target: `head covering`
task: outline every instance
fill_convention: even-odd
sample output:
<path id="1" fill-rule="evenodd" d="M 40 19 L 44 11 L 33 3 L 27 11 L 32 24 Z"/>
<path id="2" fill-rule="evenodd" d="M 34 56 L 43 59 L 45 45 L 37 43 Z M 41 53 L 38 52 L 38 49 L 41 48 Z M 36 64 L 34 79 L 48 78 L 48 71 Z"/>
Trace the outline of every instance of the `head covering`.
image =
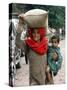
<path id="1" fill-rule="evenodd" d="M 46 34 L 46 30 L 42 27 L 40 28 L 38 28 L 38 33 L 39 33 L 41 38 L 40 42 L 35 42 L 33 39 L 32 32 L 33 28 L 30 28 L 28 32 L 29 33 L 29 37 L 31 38 L 27 38 L 25 41 L 28 46 L 34 51 L 39 54 L 42 55 L 46 53 L 47 53 L 47 40 L 45 36 Z"/>
<path id="2" fill-rule="evenodd" d="M 38 29 L 38 33 L 39 33 L 41 38 L 43 38 L 46 34 L 46 29 L 43 27 L 39 27 L 41 28 L 36 28 Z M 32 31 L 35 29 L 33 28 L 29 28 L 28 34 L 29 32 L 29 37 L 33 38 Z"/>

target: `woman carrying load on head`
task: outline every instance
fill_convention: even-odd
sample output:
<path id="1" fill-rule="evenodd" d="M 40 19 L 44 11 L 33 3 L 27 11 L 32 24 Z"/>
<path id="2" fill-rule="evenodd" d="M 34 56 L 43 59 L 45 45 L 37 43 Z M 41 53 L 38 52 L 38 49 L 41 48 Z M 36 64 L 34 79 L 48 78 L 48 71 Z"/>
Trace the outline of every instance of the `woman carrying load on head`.
<path id="1" fill-rule="evenodd" d="M 20 31 L 18 27 L 17 31 L 16 42 L 17 47 L 22 49 L 23 48 L 25 52 L 29 52 L 27 53 L 27 57 L 29 61 L 29 84 L 32 85 L 45 85 L 46 72 L 47 58 L 47 50 L 48 44 L 47 46 L 48 41 L 46 37 L 46 29 L 43 27 L 39 27 L 37 28 L 29 28 L 28 31 L 28 37 L 24 40 L 22 40 L 20 39 L 22 31 L 20 28 Z"/>

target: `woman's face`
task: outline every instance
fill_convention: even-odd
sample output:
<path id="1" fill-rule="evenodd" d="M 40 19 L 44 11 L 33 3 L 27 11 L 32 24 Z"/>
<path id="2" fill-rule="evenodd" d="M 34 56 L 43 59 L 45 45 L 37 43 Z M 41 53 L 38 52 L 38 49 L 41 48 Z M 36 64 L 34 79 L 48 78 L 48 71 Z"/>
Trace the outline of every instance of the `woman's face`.
<path id="1" fill-rule="evenodd" d="M 40 41 L 40 35 L 37 29 L 34 29 L 32 33 L 33 37 L 33 40 L 36 41 Z"/>

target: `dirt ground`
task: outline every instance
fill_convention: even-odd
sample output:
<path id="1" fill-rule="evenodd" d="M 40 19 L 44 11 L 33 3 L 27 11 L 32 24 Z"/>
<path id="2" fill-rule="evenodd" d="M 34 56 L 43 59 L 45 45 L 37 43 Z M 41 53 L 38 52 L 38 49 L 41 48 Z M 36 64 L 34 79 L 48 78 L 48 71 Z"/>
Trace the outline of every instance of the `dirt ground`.
<path id="1" fill-rule="evenodd" d="M 21 68 L 19 69 L 17 69 L 15 79 L 15 86 L 18 86 L 16 87 L 21 86 L 28 86 L 29 84 L 29 65 L 27 64 L 25 64 L 25 58 L 23 58 L 25 57 L 21 58 Z M 63 39 L 60 43 L 61 52 L 63 59 L 62 66 L 58 73 L 54 78 L 54 84 L 64 84 L 65 82 L 65 48 L 64 44 L 65 46 L 65 41 Z"/>

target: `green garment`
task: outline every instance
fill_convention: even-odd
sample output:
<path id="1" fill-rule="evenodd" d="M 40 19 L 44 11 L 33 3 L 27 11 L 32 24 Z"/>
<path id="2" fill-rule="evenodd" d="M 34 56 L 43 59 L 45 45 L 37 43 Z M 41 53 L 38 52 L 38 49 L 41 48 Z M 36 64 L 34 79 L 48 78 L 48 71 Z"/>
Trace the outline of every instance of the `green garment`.
<path id="1" fill-rule="evenodd" d="M 53 71 L 55 73 L 59 72 L 58 71 L 61 67 L 62 61 L 62 57 L 60 51 L 60 47 L 54 48 L 56 47 L 48 46 L 47 61 L 49 66 L 52 72 Z M 52 55 L 55 51 L 56 52 L 58 56 L 56 61 L 53 60 Z"/>

